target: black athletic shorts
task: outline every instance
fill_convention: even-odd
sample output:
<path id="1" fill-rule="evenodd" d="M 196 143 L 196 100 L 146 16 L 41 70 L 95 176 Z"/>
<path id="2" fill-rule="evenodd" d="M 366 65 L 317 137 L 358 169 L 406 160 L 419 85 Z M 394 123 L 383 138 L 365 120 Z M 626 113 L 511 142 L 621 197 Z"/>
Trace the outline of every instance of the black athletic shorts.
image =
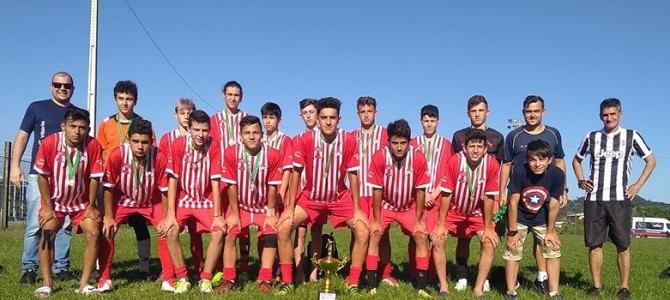
<path id="1" fill-rule="evenodd" d="M 630 243 L 631 230 L 632 224 L 632 214 L 631 201 L 627 200 L 621 201 L 584 201 L 584 232 L 585 246 L 590 247 L 600 246 L 605 243 L 607 235 L 611 240 L 618 248 L 628 248 Z"/>

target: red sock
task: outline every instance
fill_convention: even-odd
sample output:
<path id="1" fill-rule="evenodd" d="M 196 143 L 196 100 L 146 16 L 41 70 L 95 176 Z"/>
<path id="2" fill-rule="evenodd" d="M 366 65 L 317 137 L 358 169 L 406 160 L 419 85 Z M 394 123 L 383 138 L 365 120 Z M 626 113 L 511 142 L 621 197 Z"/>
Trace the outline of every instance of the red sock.
<path id="1" fill-rule="evenodd" d="M 352 285 L 358 285 L 358 282 L 360 278 L 360 275 L 362 271 L 362 267 L 355 266 L 351 266 L 349 275 L 347 278 L 347 284 Z"/>
<path id="2" fill-rule="evenodd" d="M 381 267 L 382 271 L 382 278 L 391 278 L 392 276 L 392 272 L 393 268 L 391 263 L 390 262 L 386 262 L 388 263 L 384 263 Z"/>
<path id="3" fill-rule="evenodd" d="M 235 281 L 236 277 L 236 269 L 234 268 L 224 268 L 223 270 L 224 276 L 224 280 L 229 281 Z"/>
<path id="4" fill-rule="evenodd" d="M 280 263 L 281 275 L 281 280 L 283 284 L 293 284 L 293 263 Z"/>
<path id="5" fill-rule="evenodd" d="M 206 280 L 211 280 L 213 276 L 213 274 L 212 273 L 203 271 L 203 272 L 200 273 L 200 275 L 201 279 Z"/>
<path id="6" fill-rule="evenodd" d="M 184 265 L 176 267 L 175 266 L 175 271 L 176 277 L 180 279 L 189 277 L 188 276 L 187 267 Z"/>
<path id="7" fill-rule="evenodd" d="M 379 259 L 379 257 L 377 256 L 368 255 L 366 258 L 365 266 L 367 271 L 372 271 L 377 270 Z"/>
<path id="8" fill-rule="evenodd" d="M 172 283 L 175 275 L 175 271 L 173 263 L 171 258 L 169 252 L 166 239 L 158 239 L 157 246 L 158 255 L 160 260 L 162 271 L 162 276 L 163 280 L 168 281 Z"/>
<path id="9" fill-rule="evenodd" d="M 428 269 L 429 261 L 428 257 L 416 257 L 416 269 L 424 271 Z"/>
<path id="10" fill-rule="evenodd" d="M 111 268 L 114 254 L 115 250 L 115 245 L 113 240 L 107 240 L 106 238 L 102 238 L 100 245 L 99 258 L 100 270 L 101 270 L 100 274 L 99 283 L 103 283 L 107 280 L 111 279 Z"/>
<path id="11" fill-rule="evenodd" d="M 270 268 L 261 268 L 259 272 L 258 279 L 259 282 L 270 282 L 272 279 L 272 269 Z"/>

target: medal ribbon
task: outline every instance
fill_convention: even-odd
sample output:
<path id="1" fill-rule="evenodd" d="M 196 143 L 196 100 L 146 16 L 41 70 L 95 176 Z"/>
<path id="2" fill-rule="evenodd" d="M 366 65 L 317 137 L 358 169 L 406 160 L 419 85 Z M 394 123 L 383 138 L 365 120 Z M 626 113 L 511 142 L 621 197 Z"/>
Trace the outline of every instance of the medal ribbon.
<path id="1" fill-rule="evenodd" d="M 66 144 L 66 149 L 67 153 L 66 158 L 68 173 L 68 179 L 73 180 L 74 182 L 76 175 L 77 167 L 79 166 L 81 157 L 80 152 L 77 148 L 73 148 L 74 152 L 74 163 L 70 153 L 69 148 Z"/>
<path id="2" fill-rule="evenodd" d="M 250 155 L 249 151 L 245 148 L 243 152 L 244 156 L 244 161 L 246 166 L 249 171 L 250 169 L 250 183 L 252 187 L 256 185 L 258 171 L 259 171 L 260 162 L 262 158 L 263 152 L 263 148 L 254 156 L 250 159 Z M 257 162 L 255 161 L 258 160 Z"/>
<path id="3" fill-rule="evenodd" d="M 329 152 L 328 150 L 328 146 L 326 142 L 324 140 L 321 136 L 320 143 L 322 151 L 326 156 L 326 161 L 323 167 L 323 169 L 324 177 L 328 177 L 332 162 L 335 153 L 335 149 L 337 145 L 334 142 L 332 148 Z"/>
<path id="4" fill-rule="evenodd" d="M 138 189 L 142 184 L 143 175 L 146 168 L 146 162 L 147 162 L 146 158 L 141 160 L 142 161 L 137 161 L 134 155 L 133 154 L 131 164 L 132 168 L 132 172 L 134 176 L 134 185 L 135 189 Z"/>
<path id="5" fill-rule="evenodd" d="M 361 156 L 366 155 L 367 155 L 367 150 L 374 138 L 376 127 L 377 126 L 373 124 L 369 136 L 364 133 L 362 127 L 360 130 L 359 135 L 359 139 L 362 147 Z"/>
<path id="6" fill-rule="evenodd" d="M 122 128 L 121 121 L 119 117 L 119 116 L 118 112 L 117 115 L 115 117 L 116 122 L 119 136 L 119 144 L 123 144 L 126 138 L 127 130 L 132 124 L 134 120 L 134 117 L 133 119 L 129 119 L 129 122 L 127 127 L 125 131 Z"/>

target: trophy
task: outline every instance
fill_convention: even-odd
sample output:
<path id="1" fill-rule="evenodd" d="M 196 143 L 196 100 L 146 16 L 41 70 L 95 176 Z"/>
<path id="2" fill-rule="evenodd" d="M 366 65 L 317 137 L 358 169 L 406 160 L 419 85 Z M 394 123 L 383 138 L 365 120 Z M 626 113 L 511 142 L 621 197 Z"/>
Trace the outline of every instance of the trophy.
<path id="1" fill-rule="evenodd" d="M 314 266 L 315 267 L 325 274 L 325 280 L 321 290 L 319 293 L 319 300 L 336 300 L 336 294 L 333 289 L 331 285 L 331 275 L 338 271 L 344 267 L 348 261 L 347 257 L 342 260 L 332 257 L 333 247 L 333 242 L 329 239 L 326 246 L 327 252 L 327 256 L 319 259 L 317 257 L 317 253 L 315 252 L 312 257 L 311 260 Z"/>

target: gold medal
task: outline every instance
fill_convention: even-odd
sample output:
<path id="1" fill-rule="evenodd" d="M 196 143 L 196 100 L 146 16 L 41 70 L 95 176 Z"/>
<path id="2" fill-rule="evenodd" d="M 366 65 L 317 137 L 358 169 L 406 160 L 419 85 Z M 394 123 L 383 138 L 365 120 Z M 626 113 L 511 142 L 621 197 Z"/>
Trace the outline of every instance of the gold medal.
<path id="1" fill-rule="evenodd" d="M 70 187 L 74 187 L 75 181 L 73 178 L 70 178 L 66 180 L 66 184 Z"/>

